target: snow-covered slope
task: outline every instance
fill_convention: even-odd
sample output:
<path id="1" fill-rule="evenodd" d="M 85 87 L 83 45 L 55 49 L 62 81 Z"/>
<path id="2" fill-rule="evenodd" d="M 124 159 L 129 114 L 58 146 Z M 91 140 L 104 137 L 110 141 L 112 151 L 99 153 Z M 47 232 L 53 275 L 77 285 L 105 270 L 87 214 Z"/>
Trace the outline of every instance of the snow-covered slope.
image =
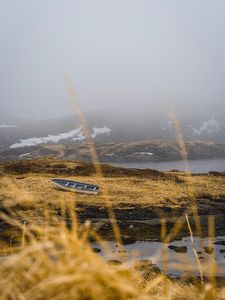
<path id="1" fill-rule="evenodd" d="M 86 114 L 90 133 L 95 142 L 99 144 L 110 143 L 116 143 L 155 139 L 176 140 L 176 128 L 165 113 L 147 111 L 140 114 L 138 110 L 129 113 L 115 110 L 99 111 Z M 45 144 L 64 144 L 68 143 L 75 144 L 84 143 L 86 139 L 83 128 L 76 117 L 72 115 L 66 117 L 44 120 L 18 120 L 14 121 L 10 119 L 9 121 L 0 119 L 0 140 L 1 142 L 0 149 L 12 149 L 38 145 Z M 225 113 L 217 114 L 213 112 L 209 114 L 194 112 L 192 114 L 181 116 L 177 115 L 181 125 L 185 140 L 194 141 L 213 141 L 225 144 Z"/>
<path id="2" fill-rule="evenodd" d="M 43 137 L 36 137 L 25 139 L 20 139 L 20 141 L 11 145 L 10 147 L 11 149 L 16 148 L 26 147 L 35 146 L 41 144 L 56 144 L 62 142 L 63 140 L 68 142 L 83 141 L 87 138 L 83 132 L 83 126 L 80 127 L 64 133 L 60 133 L 57 135 L 50 135 Z M 111 129 L 110 129 L 105 126 L 105 127 L 100 128 L 94 127 L 92 132 L 91 135 L 93 139 L 100 135 L 110 135 Z"/>

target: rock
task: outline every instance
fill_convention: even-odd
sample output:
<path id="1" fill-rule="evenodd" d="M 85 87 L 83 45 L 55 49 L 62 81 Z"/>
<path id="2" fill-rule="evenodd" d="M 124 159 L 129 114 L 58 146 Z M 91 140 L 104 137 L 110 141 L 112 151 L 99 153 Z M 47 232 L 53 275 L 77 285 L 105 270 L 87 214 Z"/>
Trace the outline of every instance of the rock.
<path id="1" fill-rule="evenodd" d="M 174 245 L 173 245 L 169 245 L 168 248 L 172 250 L 174 250 L 178 247 Z"/>
<path id="2" fill-rule="evenodd" d="M 215 241 L 214 244 L 217 245 L 221 245 L 225 246 L 225 240 L 218 240 L 220 241 Z"/>
<path id="3" fill-rule="evenodd" d="M 125 250 L 118 250 L 119 253 L 127 253 L 127 251 Z"/>
<path id="4" fill-rule="evenodd" d="M 118 265 L 122 264 L 122 262 L 118 260 L 114 259 L 115 260 L 108 260 L 107 263 L 113 265 Z"/>
<path id="5" fill-rule="evenodd" d="M 212 254 L 214 250 L 214 248 L 212 247 L 203 247 L 204 251 L 209 254 Z"/>
<path id="6" fill-rule="evenodd" d="M 180 253 L 186 253 L 187 251 L 187 247 L 185 246 L 181 246 L 169 245 L 168 248 L 175 251 L 175 252 Z"/>
<path id="7" fill-rule="evenodd" d="M 133 237 L 125 235 L 122 236 L 122 241 L 124 245 L 127 245 L 132 244 L 136 242 L 136 239 Z"/>
<path id="8" fill-rule="evenodd" d="M 101 249 L 96 247 L 91 249 L 94 251 L 92 252 L 99 253 L 101 252 Z"/>

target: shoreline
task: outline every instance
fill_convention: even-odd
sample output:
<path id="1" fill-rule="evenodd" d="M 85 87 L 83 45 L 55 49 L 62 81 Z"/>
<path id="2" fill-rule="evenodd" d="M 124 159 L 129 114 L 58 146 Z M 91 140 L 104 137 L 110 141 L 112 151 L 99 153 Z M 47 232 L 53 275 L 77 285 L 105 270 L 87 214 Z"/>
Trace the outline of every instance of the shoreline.
<path id="1" fill-rule="evenodd" d="M 76 161 L 64 161 L 45 158 L 47 159 L 26 160 L 14 162 L 0 163 L 1 191 L 1 212 L 9 216 L 21 216 L 19 222 L 25 221 L 27 225 L 31 223 L 42 225 L 45 221 L 45 214 L 46 206 L 55 222 L 66 222 L 67 226 L 71 226 L 71 219 L 61 211 L 61 201 L 73 205 L 79 221 L 82 225 L 87 220 L 91 221 L 95 230 L 105 239 L 112 240 L 113 236 L 112 229 L 102 193 L 96 196 L 90 196 L 58 191 L 52 188 L 50 181 L 53 177 L 59 177 L 102 185 L 106 185 L 118 225 L 126 243 L 130 241 L 138 241 L 160 240 L 161 224 L 162 219 L 166 220 L 167 233 L 171 230 L 179 219 L 184 224 L 181 231 L 174 238 L 181 238 L 189 233 L 186 223 L 184 212 L 188 214 L 193 233 L 196 232 L 191 209 L 190 182 L 195 196 L 195 200 L 203 230 L 201 235 L 208 236 L 208 216 L 215 215 L 215 234 L 221 236 L 225 235 L 225 187 L 224 182 L 225 174 L 217 172 L 206 174 L 193 174 L 189 176 L 182 172 L 162 172 L 148 169 L 144 170 L 121 168 L 105 164 L 101 165 L 104 178 L 98 177 L 95 173 L 94 165 Z M 9 245 L 10 236 L 14 235 L 16 242 L 16 235 L 13 228 L 1 220 L 0 229 L 0 240 Z M 26 196 L 25 200 L 23 192 Z"/>

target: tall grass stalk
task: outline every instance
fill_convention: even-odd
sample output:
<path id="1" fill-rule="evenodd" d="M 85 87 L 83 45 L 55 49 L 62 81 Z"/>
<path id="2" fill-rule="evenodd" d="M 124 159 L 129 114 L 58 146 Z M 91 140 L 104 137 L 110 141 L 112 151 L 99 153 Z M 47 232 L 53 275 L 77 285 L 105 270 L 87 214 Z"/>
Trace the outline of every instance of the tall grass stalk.
<path id="1" fill-rule="evenodd" d="M 80 108 L 79 101 L 78 103 L 78 98 L 73 87 L 72 83 L 68 77 L 65 77 L 65 82 L 69 97 L 70 97 L 70 104 L 71 108 L 79 118 L 80 122 L 81 125 L 82 123 L 82 129 L 87 139 L 92 159 L 96 171 L 96 175 L 103 179 L 101 188 L 102 190 L 103 196 L 106 206 L 108 210 L 109 217 L 112 225 L 116 240 L 118 241 L 121 246 L 122 244 L 122 240 L 119 228 L 117 224 L 115 216 L 110 199 L 110 197 L 109 192 L 105 183 L 104 178 L 102 171 L 101 166 L 99 163 L 98 157 L 94 142 L 92 137 L 89 131 L 88 124 L 86 119 L 85 116 Z"/>
<path id="2" fill-rule="evenodd" d="M 203 289 L 204 284 L 203 275 L 203 273 L 202 266 L 197 252 L 194 241 L 192 229 L 189 221 L 188 215 L 187 214 L 185 215 L 188 227 L 190 234 L 191 244 L 195 257 L 198 267 L 198 268 L 200 275 L 201 283 Z"/>

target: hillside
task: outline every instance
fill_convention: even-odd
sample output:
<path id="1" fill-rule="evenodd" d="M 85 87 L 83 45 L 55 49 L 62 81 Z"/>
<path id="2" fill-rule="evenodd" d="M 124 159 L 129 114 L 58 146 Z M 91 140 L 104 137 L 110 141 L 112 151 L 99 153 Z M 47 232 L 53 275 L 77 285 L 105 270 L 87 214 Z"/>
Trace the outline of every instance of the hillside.
<path id="1" fill-rule="evenodd" d="M 101 162 L 154 162 L 165 161 L 180 160 L 181 156 L 177 142 L 173 141 L 159 140 L 146 140 L 142 141 L 121 143 L 106 143 L 104 144 L 96 143 L 96 148 L 100 163 Z M 3 161 L 30 159 L 40 157 L 51 157 L 66 160 L 79 160 L 88 162 L 93 161 L 90 152 L 90 148 L 88 144 L 82 144 L 43 144 L 27 147 L 22 147 L 0 150 L 0 160 Z M 225 145 L 213 142 L 195 142 L 186 142 L 186 146 L 189 159 L 201 159 L 225 157 Z"/>
<path id="2" fill-rule="evenodd" d="M 85 114 L 88 124 L 90 133 L 94 139 L 95 143 L 103 144 L 108 143 L 118 143 L 147 140 L 161 139 L 166 140 L 176 140 L 176 130 L 165 109 L 160 109 L 152 111 L 146 110 L 136 104 L 129 108 L 129 115 L 127 112 L 127 107 L 123 106 L 105 110 L 92 111 Z M 86 137 L 84 133 L 78 117 L 73 115 L 62 117 L 40 120 L 10 118 L 5 116 L 0 116 L 0 129 L 1 149 L 20 148 L 31 146 L 46 144 L 78 144 L 86 142 Z M 189 113 L 181 114 L 177 117 L 181 124 L 184 138 L 189 141 L 196 141 L 200 140 L 205 142 L 209 141 L 219 143 L 225 143 L 225 131 L 224 114 L 222 110 L 219 114 L 200 111 L 190 111 Z"/>

